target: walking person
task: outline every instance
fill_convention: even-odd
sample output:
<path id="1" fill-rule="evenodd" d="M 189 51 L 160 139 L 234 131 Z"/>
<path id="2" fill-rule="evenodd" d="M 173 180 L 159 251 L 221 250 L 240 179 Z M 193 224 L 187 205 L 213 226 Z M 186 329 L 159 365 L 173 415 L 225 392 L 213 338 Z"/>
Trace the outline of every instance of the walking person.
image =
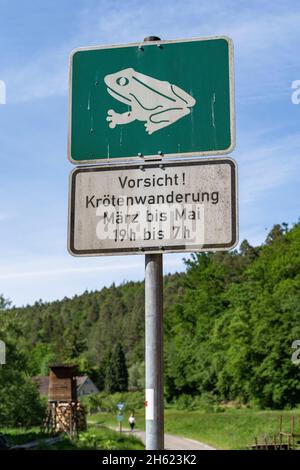
<path id="1" fill-rule="evenodd" d="M 132 432 L 134 431 L 135 423 L 135 418 L 133 413 L 132 412 L 129 418 L 129 423 L 131 431 Z"/>

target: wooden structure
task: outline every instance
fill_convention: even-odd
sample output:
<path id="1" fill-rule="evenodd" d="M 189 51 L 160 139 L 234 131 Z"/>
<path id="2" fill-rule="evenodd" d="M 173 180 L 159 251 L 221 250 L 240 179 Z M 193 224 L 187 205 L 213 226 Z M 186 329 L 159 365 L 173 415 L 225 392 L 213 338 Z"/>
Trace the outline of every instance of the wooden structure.
<path id="1" fill-rule="evenodd" d="M 256 450 L 300 450 L 300 433 L 295 431 L 295 416 L 290 416 L 290 427 L 289 431 L 283 430 L 283 416 L 281 415 L 279 419 L 279 433 L 272 437 L 266 436 L 258 442 L 258 438 L 255 438 L 255 444 L 251 446 L 251 449 Z"/>
<path id="2" fill-rule="evenodd" d="M 279 434 L 280 442 L 281 444 L 285 438 L 289 449 L 299 449 L 300 441 L 300 433 L 295 432 L 295 416 L 291 416 L 290 419 L 290 430 L 287 432 L 283 430 L 283 421 L 282 416 L 281 414 L 279 421 Z"/>
<path id="3" fill-rule="evenodd" d="M 290 450 L 290 448 L 288 444 L 280 442 L 280 439 L 279 441 L 276 435 L 272 438 L 266 437 L 258 442 L 258 438 L 255 438 L 255 444 L 251 445 L 249 449 L 256 450 Z"/>
<path id="4" fill-rule="evenodd" d="M 76 366 L 72 365 L 54 364 L 56 365 L 50 365 L 49 383 L 48 400 L 54 402 L 77 402 L 76 370 Z"/>
<path id="5" fill-rule="evenodd" d="M 79 430 L 86 430 L 86 421 L 85 410 L 80 404 L 77 399 L 76 371 L 77 367 L 73 365 L 59 364 L 53 364 L 49 366 L 50 370 L 49 380 L 48 401 L 48 407 L 47 414 L 44 426 L 48 432 L 66 432 L 72 437 L 76 436 Z"/>
<path id="6" fill-rule="evenodd" d="M 79 401 L 81 397 L 99 392 L 99 390 L 91 379 L 88 375 L 82 376 L 75 376 L 77 388 L 77 397 Z M 32 379 L 39 389 L 40 395 L 45 396 L 48 400 L 49 386 L 49 375 L 45 376 L 33 376 Z"/>

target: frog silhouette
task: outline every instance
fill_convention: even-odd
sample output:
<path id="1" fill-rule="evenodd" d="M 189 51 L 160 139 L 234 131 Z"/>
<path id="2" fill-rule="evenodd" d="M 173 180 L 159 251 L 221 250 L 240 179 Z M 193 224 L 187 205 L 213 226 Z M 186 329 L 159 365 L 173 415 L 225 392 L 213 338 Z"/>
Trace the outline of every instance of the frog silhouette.
<path id="1" fill-rule="evenodd" d="M 190 114 L 192 108 L 196 103 L 196 99 L 177 86 L 166 81 L 162 81 L 144 74 L 137 72 L 132 68 L 126 68 L 115 73 L 107 75 L 103 78 L 108 92 L 112 97 L 130 107 L 129 111 L 122 113 L 118 113 L 111 109 L 107 112 L 107 120 L 111 129 L 115 128 L 118 125 L 128 124 L 136 120 L 144 121 L 145 130 L 150 135 L 155 132 L 172 124 L 186 115 Z"/>

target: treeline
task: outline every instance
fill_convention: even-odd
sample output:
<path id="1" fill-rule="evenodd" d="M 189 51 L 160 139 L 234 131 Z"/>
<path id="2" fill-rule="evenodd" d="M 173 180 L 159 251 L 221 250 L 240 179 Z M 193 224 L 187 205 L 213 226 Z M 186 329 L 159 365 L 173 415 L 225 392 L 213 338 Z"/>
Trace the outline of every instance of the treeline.
<path id="1" fill-rule="evenodd" d="M 300 381 L 299 366 L 292 362 L 292 342 L 300 337 L 300 223 L 289 229 L 285 223 L 274 227 L 261 247 L 253 247 L 245 240 L 241 245 L 239 251 L 195 254 L 185 261 L 186 267 L 185 273 L 164 276 L 165 375 L 165 394 L 167 400 L 172 401 L 184 396 L 195 397 L 208 396 L 217 401 L 230 400 L 253 404 L 263 407 L 276 407 L 293 406 L 300 402 Z M 144 286 L 142 282 L 130 282 L 123 284 L 50 303 L 37 302 L 24 308 L 7 308 L 2 310 L 0 316 L 0 340 L 3 333 L 26 358 L 26 370 L 28 375 L 46 374 L 48 363 L 65 361 L 78 363 L 81 372 L 89 374 L 101 389 L 110 390 L 110 384 L 117 383 L 110 373 L 112 361 L 119 364 L 113 370 L 125 370 L 120 379 L 124 387 L 141 389 L 144 385 Z"/>

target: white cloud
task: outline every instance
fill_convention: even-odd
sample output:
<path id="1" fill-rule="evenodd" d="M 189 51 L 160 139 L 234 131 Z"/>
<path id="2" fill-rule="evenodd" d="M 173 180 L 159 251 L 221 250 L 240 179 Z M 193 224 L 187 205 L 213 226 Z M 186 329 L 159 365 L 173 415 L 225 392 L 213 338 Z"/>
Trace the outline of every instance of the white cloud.
<path id="1" fill-rule="evenodd" d="M 238 93 L 245 97 L 261 99 L 268 91 L 268 84 L 272 89 L 270 96 L 274 99 L 289 91 L 284 86 L 289 86 L 290 81 L 298 77 L 288 76 L 298 63 L 297 46 L 299 35 L 300 12 L 289 6 L 289 2 L 284 4 L 280 2 L 266 7 L 265 2 L 253 1 L 250 8 L 244 3 L 238 5 L 235 1 L 225 1 L 218 0 L 204 4 L 197 1 L 180 1 L 166 2 L 154 1 L 147 4 L 135 1 L 117 2 L 101 2 L 96 8 L 94 2 L 90 8 L 84 8 L 79 16 L 79 26 L 72 39 L 65 43 L 57 44 L 37 56 L 33 56 L 26 66 L 15 65 L 9 70 L 4 70 L 4 77 L 9 87 L 10 102 L 20 102 L 53 96 L 66 95 L 68 87 L 68 55 L 74 47 L 98 44 L 122 43 L 140 41 L 148 34 L 158 34 L 164 39 L 222 34 L 227 34 L 234 39 L 237 76 L 239 81 Z M 273 77 L 276 70 L 276 79 Z"/>
<path id="2" fill-rule="evenodd" d="M 251 143 L 247 149 L 247 145 L 243 144 L 243 150 L 237 152 L 237 157 L 239 165 L 240 181 L 240 197 L 242 205 L 252 204 L 256 203 L 271 190 L 279 190 L 287 183 L 291 184 L 293 179 L 297 179 L 300 172 L 300 161 L 299 157 L 300 151 L 300 137 L 298 133 L 293 135 L 282 137 L 267 136 L 261 141 L 261 136 L 258 141 L 255 135 L 249 135 Z"/>
<path id="3" fill-rule="evenodd" d="M 0 213 L 0 223 L 7 220 L 13 219 L 15 216 L 15 215 L 11 213 L 7 213 L 3 212 L 4 213 Z"/>
<path id="4" fill-rule="evenodd" d="M 35 58 L 24 66 L 18 66 L 18 72 L 13 68 L 4 71 L 8 89 L 8 104 L 13 103 L 20 103 L 53 96 L 62 96 L 67 93 L 68 85 L 68 70 L 67 65 L 68 49 L 63 48 L 60 50 L 49 50 L 44 54 Z"/>
<path id="5" fill-rule="evenodd" d="M 2 274 L 0 272 L 0 281 L 13 279 L 36 278 L 44 277 L 51 278 L 60 276 L 75 275 L 82 275 L 86 273 L 91 273 L 113 271 L 117 271 L 121 269 L 129 270 L 143 267 L 142 266 L 142 263 L 129 263 L 126 265 L 114 264 L 98 266 L 80 267 L 68 267 L 57 269 L 35 270 L 29 271 L 17 270 L 13 272 L 6 272 Z"/>
<path id="6" fill-rule="evenodd" d="M 51 258 L 44 258 L 40 257 L 32 262 L 24 259 L 20 264 L 1 266 L 0 275 L 0 281 L 12 279 L 19 279 L 33 277 L 46 277 L 50 278 L 58 276 L 66 276 L 70 274 L 75 275 L 81 275 L 85 273 L 93 273 L 102 272 L 104 273 L 123 270 L 124 273 L 131 270 L 140 269 L 144 269 L 144 256 L 126 256 L 124 257 L 110 257 L 107 263 L 107 257 L 103 258 L 97 258 L 91 261 L 91 258 L 56 258 L 55 261 Z M 181 257 L 176 256 L 171 259 L 169 258 L 165 264 L 165 269 L 172 269 L 179 266 Z M 26 267 L 31 266 L 31 270 L 24 270 L 24 264 Z"/>
<path id="7" fill-rule="evenodd" d="M 22 305 L 35 302 L 39 297 L 46 301 L 59 299 L 66 296 L 70 297 L 86 290 L 93 290 L 108 286 L 114 282 L 118 284 L 131 280 L 144 280 L 144 256 L 131 256 L 96 258 L 73 258 L 67 255 L 63 256 L 45 257 L 36 254 L 31 256 L 24 256 L 16 262 L 10 260 L 1 263 L 0 276 L 0 292 L 6 297 L 11 299 L 15 305 Z M 164 273 L 182 271 L 184 267 L 182 260 L 184 254 L 164 255 Z"/>

